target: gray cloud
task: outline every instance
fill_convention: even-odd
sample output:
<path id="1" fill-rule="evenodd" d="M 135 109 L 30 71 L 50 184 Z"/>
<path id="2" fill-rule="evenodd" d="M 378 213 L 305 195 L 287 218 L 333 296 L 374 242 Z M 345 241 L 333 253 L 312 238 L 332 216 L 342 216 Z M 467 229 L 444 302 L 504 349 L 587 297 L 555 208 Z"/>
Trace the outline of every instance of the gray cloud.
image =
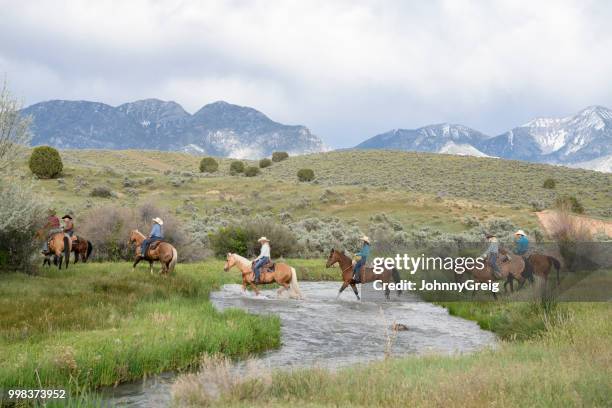
<path id="1" fill-rule="evenodd" d="M 570 114 L 591 103 L 612 106 L 612 92 L 609 85 L 612 65 L 612 8 L 609 2 L 562 1 L 435 1 L 429 2 L 331 1 L 114 1 L 61 1 L 17 2 L 0 0 L 4 20 L 0 28 L 0 71 L 6 72 L 13 90 L 29 104 L 48 99 L 90 99 L 115 104 L 148 97 L 176 100 L 192 113 L 206 103 L 221 99 L 234 103 L 252 106 L 281 122 L 305 124 L 335 147 L 351 146 L 365 138 L 395 127 L 414 127 L 442 121 L 462 123 L 493 135 L 537 116 Z"/>

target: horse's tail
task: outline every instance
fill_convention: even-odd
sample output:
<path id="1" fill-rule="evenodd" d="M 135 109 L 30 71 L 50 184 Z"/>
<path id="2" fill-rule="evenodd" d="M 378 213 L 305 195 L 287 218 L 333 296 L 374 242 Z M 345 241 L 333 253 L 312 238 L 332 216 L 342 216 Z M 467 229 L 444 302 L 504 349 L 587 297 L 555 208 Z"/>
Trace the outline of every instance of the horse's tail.
<path id="1" fill-rule="evenodd" d="M 86 257 L 84 261 L 84 262 L 88 260 L 92 252 L 93 248 L 93 244 L 89 241 L 87 241 L 87 248 Z"/>
<path id="2" fill-rule="evenodd" d="M 67 268 L 68 268 L 71 250 L 71 245 L 70 238 L 64 235 L 63 239 L 64 245 L 65 266 Z"/>
<path id="3" fill-rule="evenodd" d="M 552 263 L 553 267 L 556 269 L 557 283 L 558 285 L 560 282 L 560 262 L 555 258 L 551 256 L 547 256 L 548 260 Z"/>
<path id="4" fill-rule="evenodd" d="M 178 256 L 177 254 L 177 250 L 173 247 L 172 248 L 172 257 L 169 263 L 168 268 L 168 274 L 172 273 L 176 265 Z"/>
<path id="5" fill-rule="evenodd" d="M 392 276 L 395 283 L 399 283 L 401 279 L 400 276 L 399 272 L 396 267 L 393 267 L 392 272 Z M 399 296 L 402 292 L 401 288 L 397 290 L 397 295 Z M 400 286 L 399 284 L 398 287 Z"/>
<path id="6" fill-rule="evenodd" d="M 299 299 L 303 297 L 298 283 L 297 276 L 295 268 L 291 267 L 291 278 L 290 287 L 293 292 L 294 296 Z"/>

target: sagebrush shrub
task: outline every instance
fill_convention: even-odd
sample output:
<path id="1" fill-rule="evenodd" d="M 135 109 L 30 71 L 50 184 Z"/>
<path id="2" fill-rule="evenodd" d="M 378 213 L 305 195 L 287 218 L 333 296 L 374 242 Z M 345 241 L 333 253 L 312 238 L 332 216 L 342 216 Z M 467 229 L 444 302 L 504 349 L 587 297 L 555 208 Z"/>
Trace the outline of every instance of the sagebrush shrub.
<path id="1" fill-rule="evenodd" d="M 230 165 L 230 174 L 234 175 L 236 174 L 243 173 L 245 168 L 245 166 L 243 162 L 241 161 L 232 161 Z"/>
<path id="2" fill-rule="evenodd" d="M 29 167 L 33 174 L 43 179 L 46 179 L 58 177 L 62 173 L 63 165 L 59 152 L 55 148 L 48 146 L 40 146 L 33 149 L 32 153 L 29 160 Z"/>
<path id="3" fill-rule="evenodd" d="M 98 187 L 94 187 L 90 193 L 90 196 L 95 197 L 104 198 L 108 198 L 112 197 L 112 192 L 109 187 L 103 186 L 96 186 Z"/>
<path id="4" fill-rule="evenodd" d="M 552 178 L 547 178 L 543 183 L 543 188 L 550 189 L 554 189 L 556 186 L 556 180 Z"/>
<path id="5" fill-rule="evenodd" d="M 258 175 L 260 174 L 260 170 L 258 167 L 252 166 L 248 166 L 250 167 L 246 167 L 246 168 L 244 171 L 245 176 L 249 177 L 253 177 Z"/>
<path id="6" fill-rule="evenodd" d="M 556 207 L 560 209 L 570 209 L 572 212 L 580 214 L 584 213 L 584 208 L 581 202 L 574 196 L 565 195 L 557 198 L 555 202 Z"/>
<path id="7" fill-rule="evenodd" d="M 35 196 L 30 186 L 9 181 L 0 185 L 0 271 L 15 271 L 32 272 L 35 268 L 35 264 L 40 260 L 39 255 L 40 246 L 45 236 L 41 236 L 36 233 L 44 226 L 46 220 L 45 203 L 39 197 Z"/>
<path id="8" fill-rule="evenodd" d="M 199 168 L 201 172 L 212 173 L 217 171 L 219 166 L 217 160 L 211 157 L 204 157 L 200 162 Z"/>
<path id="9" fill-rule="evenodd" d="M 280 151 L 278 152 L 273 152 L 272 157 L 272 161 L 275 162 L 279 162 L 284 160 L 288 158 L 289 156 L 288 152 Z"/>
<path id="10" fill-rule="evenodd" d="M 272 165 L 272 161 L 270 159 L 266 158 L 259 160 L 259 167 L 262 168 L 266 168 Z"/>
<path id="11" fill-rule="evenodd" d="M 313 180 L 314 180 L 315 176 L 314 171 L 311 169 L 306 168 L 298 170 L 297 175 L 299 181 L 304 182 L 309 182 Z"/>

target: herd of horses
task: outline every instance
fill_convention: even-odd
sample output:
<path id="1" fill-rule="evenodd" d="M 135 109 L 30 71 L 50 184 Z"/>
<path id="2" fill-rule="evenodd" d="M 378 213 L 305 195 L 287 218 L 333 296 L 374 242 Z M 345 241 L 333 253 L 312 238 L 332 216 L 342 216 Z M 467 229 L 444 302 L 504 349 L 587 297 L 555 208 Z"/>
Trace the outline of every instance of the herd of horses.
<path id="1" fill-rule="evenodd" d="M 502 250 L 500 259 L 508 259 L 499 263 L 500 278 L 504 281 L 504 291 L 510 284 L 510 290 L 514 291 L 514 281 L 518 281 L 519 289 L 523 287 L 526 281 L 534 282 L 534 276 L 541 276 L 546 282 L 552 269 L 556 270 L 557 285 L 560 281 L 560 262 L 554 257 L 541 254 L 531 254 L 525 259 L 521 256 L 506 257 L 506 252 Z M 358 300 L 360 300 L 357 283 L 368 283 L 379 280 L 385 283 L 400 283 L 400 276 L 397 268 L 385 268 L 382 273 L 375 273 L 372 267 L 363 266 L 358 280 L 353 279 L 353 260 L 342 251 L 332 248 L 326 262 L 326 268 L 338 265 L 341 271 L 342 281 L 337 297 L 350 285 Z M 156 241 L 150 245 L 145 258 L 140 252 L 141 245 L 146 237 L 137 230 L 131 230 L 127 241 L 128 245 L 135 244 L 133 270 L 141 260 L 149 261 L 150 273 L 153 273 L 153 262 L 158 261 L 162 264 L 161 273 L 166 276 L 172 273 L 179 257 L 176 248 L 166 241 Z M 60 270 L 64 261 L 68 268 L 71 252 L 75 254 L 75 264 L 80 260 L 87 262 L 93 250 L 93 244 L 80 236 L 72 239 L 63 233 L 56 233 L 49 239 L 49 251 L 42 264 L 51 266 L 51 257 Z M 280 287 L 278 293 L 287 292 L 291 298 L 302 298 L 295 269 L 288 264 L 279 262 L 266 265 L 262 268 L 259 284 L 277 283 Z M 236 253 L 228 253 L 224 267 L 225 272 L 236 266 L 242 274 L 242 289 L 244 293 L 249 285 L 258 296 L 260 292 L 255 282 L 252 262 Z M 483 283 L 497 280 L 488 264 L 481 267 L 465 270 L 473 276 L 474 281 Z M 464 279 L 464 274 L 454 274 L 455 282 Z M 389 285 L 384 285 L 386 299 L 390 298 Z M 398 288 L 397 295 L 402 293 Z M 494 292 L 493 297 L 498 298 Z"/>

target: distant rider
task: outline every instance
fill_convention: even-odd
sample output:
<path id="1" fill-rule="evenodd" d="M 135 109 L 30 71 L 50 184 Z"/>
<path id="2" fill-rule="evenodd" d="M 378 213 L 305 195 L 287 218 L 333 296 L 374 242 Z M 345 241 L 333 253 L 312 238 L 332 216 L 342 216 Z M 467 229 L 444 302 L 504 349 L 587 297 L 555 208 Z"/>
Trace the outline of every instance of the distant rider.
<path id="1" fill-rule="evenodd" d="M 254 264 L 255 284 L 259 284 L 261 268 L 269 262 L 270 262 L 270 244 L 269 246 L 270 241 L 263 235 L 257 242 L 261 244 L 260 255 L 255 259 Z"/>
<path id="2" fill-rule="evenodd" d="M 146 254 L 150 244 L 156 241 L 160 241 L 164 239 L 163 228 L 163 220 L 158 217 L 152 219 L 153 225 L 149 237 L 143 240 L 141 247 L 141 257 L 146 259 Z"/>
<path id="3" fill-rule="evenodd" d="M 501 273 L 497 264 L 497 260 L 499 249 L 499 244 L 497 239 L 495 235 L 486 233 L 485 235 L 486 239 L 489 244 L 488 248 L 485 252 L 481 257 L 486 259 L 491 268 L 496 279 L 501 279 Z"/>
<path id="4" fill-rule="evenodd" d="M 514 239 L 515 247 L 513 251 L 514 254 L 522 256 L 524 261 L 525 267 L 522 276 L 531 280 L 533 272 L 530 262 L 528 260 L 529 242 L 528 238 L 523 230 L 519 230 L 514 234 Z"/>
<path id="5" fill-rule="evenodd" d="M 74 227 L 73 218 L 69 215 L 65 215 L 62 217 L 63 227 L 63 231 L 72 241 L 73 239 L 74 231 Z"/>
<path id="6" fill-rule="evenodd" d="M 365 265 L 370 252 L 370 241 L 368 237 L 364 235 L 360 238 L 363 243 L 362 249 L 355 255 L 358 259 L 353 268 L 353 280 L 358 283 L 360 282 L 360 272 L 361 268 Z"/>
<path id="7" fill-rule="evenodd" d="M 46 238 L 43 245 L 43 254 L 48 254 L 49 250 L 49 246 L 48 246 L 50 238 L 54 235 L 63 231 L 61 227 L 59 218 L 58 218 L 54 209 L 49 209 L 48 214 L 47 221 L 43 229 L 47 232 L 46 234 Z"/>

